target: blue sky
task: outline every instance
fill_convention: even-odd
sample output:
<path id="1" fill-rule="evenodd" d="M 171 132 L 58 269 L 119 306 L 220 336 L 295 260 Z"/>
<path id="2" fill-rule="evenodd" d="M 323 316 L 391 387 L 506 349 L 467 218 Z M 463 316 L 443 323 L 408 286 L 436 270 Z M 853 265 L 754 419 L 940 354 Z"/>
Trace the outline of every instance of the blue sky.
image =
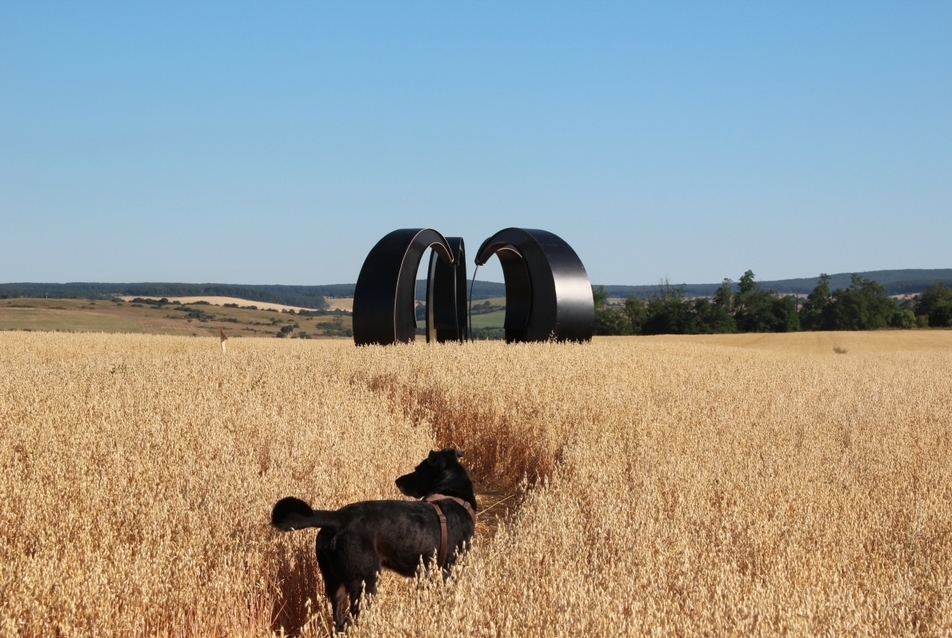
<path id="1" fill-rule="evenodd" d="M 56 3 L 0 1 L 0 282 L 143 281 L 304 284 L 352 283 L 375 241 L 396 228 L 430 227 L 465 240 L 472 256 L 483 239 L 506 227 L 540 228 L 556 233 L 576 249 L 594 284 L 707 283 L 753 270 L 760 281 L 882 268 L 952 268 L 952 2 L 705 2 L 585 3 L 500 2 Z M 501 280 L 495 258 L 477 278 Z"/>

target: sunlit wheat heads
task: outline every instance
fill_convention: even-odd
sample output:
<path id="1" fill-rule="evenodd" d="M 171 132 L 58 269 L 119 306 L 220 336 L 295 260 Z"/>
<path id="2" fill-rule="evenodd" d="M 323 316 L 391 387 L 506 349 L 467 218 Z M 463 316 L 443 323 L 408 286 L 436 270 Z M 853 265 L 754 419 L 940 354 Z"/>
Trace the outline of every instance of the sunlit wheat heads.
<path id="1" fill-rule="evenodd" d="M 291 494 L 328 509 L 362 499 L 401 498 L 392 482 L 435 448 L 451 444 L 464 449 L 483 506 L 475 540 L 451 579 L 383 577 L 379 594 L 349 633 L 359 636 L 770 635 L 949 635 L 952 630 L 952 332 L 915 331 L 859 334 L 607 339 L 588 344 L 472 344 L 356 347 L 349 341 L 230 339 L 225 357 L 218 338 L 0 332 L 0 634 L 12 636 L 209 636 L 328 635 L 331 623 L 313 552 L 313 534 L 277 535 L 267 524 L 275 500 Z"/>

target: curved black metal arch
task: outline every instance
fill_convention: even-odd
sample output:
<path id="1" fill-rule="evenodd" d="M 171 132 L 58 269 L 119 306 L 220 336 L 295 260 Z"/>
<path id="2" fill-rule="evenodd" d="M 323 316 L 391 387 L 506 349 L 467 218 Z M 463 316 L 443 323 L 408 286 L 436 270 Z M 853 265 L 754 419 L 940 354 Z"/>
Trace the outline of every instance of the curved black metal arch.
<path id="1" fill-rule="evenodd" d="M 426 334 L 427 342 L 466 341 L 468 337 L 466 318 L 467 305 L 465 251 L 463 238 L 450 236 L 447 240 L 453 256 L 453 263 L 448 263 L 434 251 L 431 254 L 428 272 L 426 302 Z"/>
<path id="2" fill-rule="evenodd" d="M 417 271 L 425 251 L 432 247 L 434 253 L 451 268 L 454 262 L 454 250 L 444 236 L 432 228 L 395 230 L 380 239 L 367 256 L 359 274 L 354 294 L 353 323 L 354 340 L 357 345 L 384 344 L 413 341 L 416 333 L 416 321 L 414 311 L 414 297 Z"/>
<path id="3" fill-rule="evenodd" d="M 506 310 L 505 329 L 507 342 L 520 341 L 544 341 L 550 339 L 576 341 L 590 341 L 594 330 L 594 301 L 590 282 L 581 261 L 571 247 L 558 236 L 547 231 L 536 229 L 506 228 L 487 239 L 478 249 L 475 264 L 483 266 L 494 253 L 498 256 L 502 265 L 506 291 Z"/>

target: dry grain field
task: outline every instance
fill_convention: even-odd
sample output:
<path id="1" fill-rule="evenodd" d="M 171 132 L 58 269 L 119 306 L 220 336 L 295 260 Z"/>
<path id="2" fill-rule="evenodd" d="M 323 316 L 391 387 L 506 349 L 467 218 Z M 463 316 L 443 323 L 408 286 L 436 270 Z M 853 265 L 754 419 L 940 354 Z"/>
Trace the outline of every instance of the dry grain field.
<path id="1" fill-rule="evenodd" d="M 232 339 L 223 353 L 216 339 L 162 336 L 0 332 L 0 636 L 325 636 L 331 625 L 313 554 L 313 531 L 282 534 L 269 529 L 269 509 L 280 496 L 295 495 L 329 508 L 359 499 L 400 498 L 392 481 L 438 446 L 459 445 L 477 484 L 481 508 L 474 545 L 446 585 L 431 574 L 408 580 L 385 574 L 378 595 L 348 636 L 951 635 L 952 625 L 952 331 L 605 339 L 582 345 L 481 343 L 357 348 L 349 341 Z"/>

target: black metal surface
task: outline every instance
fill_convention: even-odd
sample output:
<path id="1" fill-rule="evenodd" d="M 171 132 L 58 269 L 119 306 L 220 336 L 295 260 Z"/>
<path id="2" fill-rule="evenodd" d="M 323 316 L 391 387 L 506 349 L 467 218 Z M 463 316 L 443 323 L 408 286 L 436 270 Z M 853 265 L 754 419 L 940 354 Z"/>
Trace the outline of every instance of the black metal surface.
<path id="1" fill-rule="evenodd" d="M 428 342 L 465 341 L 469 338 L 466 320 L 466 274 L 464 239 L 457 237 L 445 238 L 451 249 L 453 260 L 451 264 L 442 259 L 435 250 L 431 254 L 428 272 L 426 305 L 427 309 L 426 320 L 426 336 Z"/>
<path id="2" fill-rule="evenodd" d="M 354 338 L 356 345 L 385 344 L 414 341 L 416 332 L 416 321 L 414 311 L 414 298 L 416 275 L 424 253 L 429 248 L 452 269 L 454 251 L 445 237 L 433 228 L 395 230 L 382 238 L 371 250 L 364 262 L 355 287 L 353 313 L 353 328 Z M 465 282 L 465 268 L 463 276 Z"/>
<path id="3" fill-rule="evenodd" d="M 547 231 L 536 229 L 506 228 L 487 239 L 478 249 L 475 263 L 483 266 L 494 253 L 500 258 L 506 287 L 506 312 L 505 329 L 507 341 L 544 341 L 550 339 L 576 341 L 590 341 L 594 330 L 594 303 L 590 281 L 582 263 L 572 248 L 561 238 Z"/>

